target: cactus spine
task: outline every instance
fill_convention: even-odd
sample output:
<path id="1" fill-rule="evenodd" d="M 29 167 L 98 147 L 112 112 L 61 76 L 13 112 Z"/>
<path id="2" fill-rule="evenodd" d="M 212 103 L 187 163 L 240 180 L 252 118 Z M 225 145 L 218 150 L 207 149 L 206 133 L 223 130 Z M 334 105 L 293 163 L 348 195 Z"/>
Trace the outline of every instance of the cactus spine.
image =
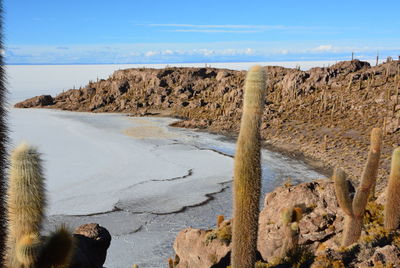
<path id="1" fill-rule="evenodd" d="M 233 212 L 232 252 L 231 261 L 232 268 L 253 268 L 256 261 L 256 252 L 258 227 L 259 205 L 261 182 L 260 141 L 260 135 L 259 131 L 263 110 L 266 79 L 265 72 L 261 66 L 254 66 L 249 71 L 246 78 L 244 93 L 243 110 L 240 129 L 235 156 L 234 163 Z"/>
<path id="2" fill-rule="evenodd" d="M 400 147 L 394 150 L 392 157 L 391 166 L 391 170 L 388 184 L 387 188 L 387 192 L 385 208 L 384 213 L 384 223 L 385 229 L 389 230 L 393 230 L 398 228 L 400 217 L 400 210 L 399 206 L 400 202 L 400 190 L 399 192 L 400 186 Z"/>
<path id="3" fill-rule="evenodd" d="M 335 169 L 333 177 L 335 184 L 335 189 L 337 200 L 340 206 L 346 214 L 343 235 L 342 246 L 348 246 L 358 241 L 361 234 L 363 215 L 367 204 L 371 189 L 375 185 L 378 169 L 381 149 L 382 137 L 382 131 L 378 128 L 374 128 L 371 133 L 371 145 L 366 164 L 364 168 L 359 187 L 358 188 L 352 201 L 348 191 L 348 184 L 343 171 L 337 168 Z"/>
<path id="4" fill-rule="evenodd" d="M 283 243 L 281 250 L 281 257 L 284 258 L 287 256 L 290 251 L 297 247 L 299 238 L 299 228 L 298 224 L 302 217 L 302 209 L 298 207 L 292 208 L 287 208 L 282 211 L 281 215 L 281 219 L 283 223 L 283 228 L 285 237 Z"/>
<path id="5" fill-rule="evenodd" d="M 7 244 L 8 248 L 7 257 L 7 267 L 18 267 L 18 261 L 15 252 L 17 242 L 26 235 L 37 234 L 40 232 L 42 221 L 44 214 L 45 201 L 44 192 L 44 181 L 40 157 L 35 148 L 30 147 L 26 144 L 22 144 L 14 150 L 11 156 L 11 162 L 7 205 L 8 213 L 8 231 Z"/>
<path id="6" fill-rule="evenodd" d="M 6 251 L 6 210 L 5 206 L 6 186 L 6 177 L 5 172 L 7 164 L 6 157 L 7 148 L 6 150 L 7 136 L 6 118 L 5 99 L 7 90 L 6 89 L 6 81 L 4 62 L 4 55 L 0 52 L 0 153 L 1 151 L 0 158 L 0 268 L 4 268 L 5 267 L 3 259 L 3 256 Z M 3 1 L 0 0 L 0 47 L 1 51 L 4 51 L 3 40 L 3 15 Z"/>
<path id="7" fill-rule="evenodd" d="M 8 228 L 7 243 L 6 264 L 8 268 L 17 268 L 22 267 L 37 268 L 56 267 L 67 264 L 71 255 L 73 241 L 71 235 L 63 227 L 44 241 L 39 237 L 46 203 L 43 174 L 40 155 L 34 147 L 31 147 L 26 144 L 22 144 L 13 151 L 11 158 L 11 162 L 7 205 L 8 213 Z"/>

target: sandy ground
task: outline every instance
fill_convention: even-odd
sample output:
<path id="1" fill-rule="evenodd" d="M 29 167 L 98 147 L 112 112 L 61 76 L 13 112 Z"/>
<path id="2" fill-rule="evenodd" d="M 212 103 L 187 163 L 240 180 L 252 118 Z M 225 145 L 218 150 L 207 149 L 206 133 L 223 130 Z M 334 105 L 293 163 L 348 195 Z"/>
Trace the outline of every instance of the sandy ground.
<path id="1" fill-rule="evenodd" d="M 84 223 L 96 222 L 106 227 L 112 235 L 113 239 L 105 266 L 116 268 L 130 267 L 135 263 L 142 267 L 165 267 L 167 258 L 173 254 L 172 245 L 178 232 L 187 227 L 210 228 L 214 226 L 217 215 L 223 214 L 229 217 L 231 213 L 231 183 L 234 148 L 233 141 L 217 135 L 189 130 L 167 127 L 175 119 L 165 118 L 133 118 L 118 114 L 100 114 L 78 113 L 38 109 L 21 110 L 11 108 L 10 115 L 12 146 L 23 140 L 38 146 L 43 155 L 46 173 L 49 204 L 46 231 L 52 230 L 55 226 L 65 222 L 72 229 Z M 268 192 L 291 177 L 292 183 L 323 177 L 320 173 L 316 172 L 301 162 L 274 152 L 263 150 L 263 193 Z"/>

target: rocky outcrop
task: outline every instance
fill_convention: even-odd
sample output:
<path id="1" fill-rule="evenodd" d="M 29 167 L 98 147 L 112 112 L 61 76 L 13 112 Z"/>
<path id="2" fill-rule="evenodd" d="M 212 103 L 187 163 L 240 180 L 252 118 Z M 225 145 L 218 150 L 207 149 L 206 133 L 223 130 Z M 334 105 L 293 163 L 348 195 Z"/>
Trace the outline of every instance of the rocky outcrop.
<path id="1" fill-rule="evenodd" d="M 188 228 L 181 231 L 178 235 L 174 243 L 174 250 L 180 260 L 176 268 L 187 268 L 191 267 L 206 268 L 212 267 L 216 268 L 219 267 L 224 268 L 227 266 L 230 256 L 230 249 L 231 251 L 230 243 L 219 239 L 216 237 L 212 237 L 212 230 L 204 230 Z"/>
<path id="2" fill-rule="evenodd" d="M 108 230 L 98 224 L 94 223 L 80 225 L 74 232 L 74 236 L 76 243 L 75 247 L 76 247 L 74 255 L 70 267 L 77 268 L 102 268 L 104 263 L 106 259 L 107 251 L 110 245 L 111 241 L 111 236 Z"/>
<path id="3" fill-rule="evenodd" d="M 53 98 L 49 95 L 43 95 L 35 97 L 26 100 L 22 102 L 15 104 L 15 107 L 18 108 L 23 108 L 40 107 L 49 106 L 54 104 L 54 102 Z"/>
<path id="4" fill-rule="evenodd" d="M 280 257 L 281 247 L 282 247 L 284 234 L 283 224 L 280 216 L 283 209 L 293 207 L 298 207 L 302 208 L 303 216 L 299 223 L 300 235 L 299 244 L 307 246 L 314 251 L 321 243 L 330 239 L 342 230 L 342 223 L 344 216 L 336 201 L 333 182 L 329 180 L 320 180 L 301 184 L 295 186 L 281 186 L 265 196 L 264 209 L 260 212 L 259 225 L 258 249 L 265 260 L 271 261 Z"/>
<path id="5" fill-rule="evenodd" d="M 373 67 L 365 62 L 353 60 L 322 68 L 313 68 L 308 71 L 272 66 L 266 67 L 268 90 L 261 132 L 263 139 L 276 148 L 292 152 L 300 152 L 308 157 L 320 160 L 324 168 L 339 166 L 353 179 L 357 181 L 356 175 L 361 173 L 369 143 L 369 133 L 372 128 L 385 126 L 386 132 L 382 154 L 382 160 L 378 183 L 377 191 L 384 187 L 390 164 L 388 160 L 393 146 L 397 146 L 400 139 L 400 104 L 398 94 L 400 83 L 400 61 L 392 61 Z M 161 114 L 183 118 L 174 126 L 200 128 L 215 132 L 235 134 L 239 129 L 245 72 L 211 68 L 176 68 L 156 69 L 140 68 L 115 71 L 108 79 L 90 83 L 84 88 L 68 90 L 53 98 L 41 96 L 16 104 L 16 107 L 44 107 L 77 111 L 108 112 L 126 112 L 136 115 Z"/>
<path id="6" fill-rule="evenodd" d="M 301 207 L 303 211 L 303 216 L 299 223 L 300 231 L 299 245 L 307 246 L 310 250 L 315 251 L 321 243 L 331 239 L 342 230 L 342 222 L 344 216 L 337 203 L 335 197 L 333 182 L 329 180 L 318 180 L 312 182 L 304 183 L 294 186 L 282 186 L 277 188 L 266 196 L 263 209 L 260 214 L 259 223 L 258 250 L 261 254 L 262 259 L 267 260 L 271 262 L 280 257 L 280 252 L 283 241 L 283 224 L 280 217 L 282 209 L 294 206 Z M 224 225 L 214 230 L 203 230 L 188 228 L 180 232 L 177 237 L 174 244 L 174 249 L 179 258 L 179 267 L 226 267 L 220 266 L 223 261 L 225 266 L 231 249 L 230 244 L 230 240 L 221 240 L 218 236 L 224 226 Z"/>
<path id="7" fill-rule="evenodd" d="M 333 182 L 329 178 L 300 184 L 295 186 L 285 185 L 277 188 L 265 197 L 264 206 L 260 213 L 258 242 L 257 247 L 260 254 L 259 259 L 268 262 L 269 267 L 298 267 L 293 263 L 289 263 L 280 255 L 285 235 L 281 215 L 283 209 L 293 207 L 301 208 L 303 215 L 298 224 L 299 228 L 299 238 L 298 245 L 301 250 L 295 255 L 298 261 L 307 256 L 308 260 L 306 267 L 400 267 L 400 230 L 389 234 L 383 230 L 383 206 L 377 202 L 370 202 L 366 209 L 364 221 L 365 225 L 360 240 L 355 244 L 347 248 L 340 247 L 341 234 L 343 229 L 344 214 L 336 200 Z M 179 233 L 173 246 L 180 264 L 175 267 L 198 267 L 209 268 L 226 267 L 229 263 L 230 249 L 230 239 L 221 239 L 226 232 L 221 229 L 222 225 L 214 230 L 203 230 L 187 228 Z M 349 183 L 349 193 L 354 195 L 354 187 Z"/>

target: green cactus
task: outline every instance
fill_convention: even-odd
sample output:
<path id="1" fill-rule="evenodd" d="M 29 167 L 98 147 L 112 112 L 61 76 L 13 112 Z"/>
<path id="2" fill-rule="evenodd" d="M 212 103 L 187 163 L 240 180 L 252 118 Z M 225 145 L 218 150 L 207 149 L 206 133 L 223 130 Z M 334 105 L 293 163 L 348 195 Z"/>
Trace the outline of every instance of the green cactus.
<path id="1" fill-rule="evenodd" d="M 297 247 L 300 233 L 298 224 L 302 217 L 302 209 L 298 207 L 289 207 L 291 208 L 286 208 L 282 210 L 281 214 L 281 218 L 283 225 L 284 237 L 283 244 L 281 250 L 281 258 L 285 258 L 289 252 Z"/>
<path id="2" fill-rule="evenodd" d="M 261 182 L 260 137 L 259 132 L 263 110 L 266 82 L 266 77 L 264 69 L 260 66 L 254 66 L 249 71 L 246 78 L 244 93 L 243 110 L 240 129 L 234 163 L 233 210 L 232 252 L 231 259 L 232 268 L 253 268 L 256 261 L 256 253 L 258 226 L 259 206 Z"/>
<path id="3" fill-rule="evenodd" d="M 11 268 L 27 267 L 32 268 L 61 267 L 67 264 L 71 255 L 73 239 L 70 233 L 63 226 L 55 233 L 45 240 L 39 236 L 43 220 L 46 201 L 45 195 L 44 180 L 40 155 L 34 147 L 31 147 L 26 144 L 22 144 L 15 149 L 11 156 L 11 162 L 7 203 L 8 217 L 7 251 L 6 256 L 6 267 Z"/>
<path id="4" fill-rule="evenodd" d="M 337 200 L 339 205 L 346 214 L 343 232 L 342 246 L 346 247 L 358 241 L 359 237 L 360 237 L 363 224 L 363 219 L 365 208 L 366 207 L 371 190 L 375 184 L 377 175 L 381 150 L 382 136 L 382 132 L 380 128 L 374 128 L 371 132 L 371 144 L 366 164 L 364 168 L 359 187 L 357 189 L 353 201 L 351 198 L 348 191 L 348 183 L 344 171 L 338 168 L 335 169 L 333 177 L 335 185 L 335 191 Z"/>
<path id="5" fill-rule="evenodd" d="M 385 209 L 384 212 L 384 223 L 385 229 L 390 230 L 398 229 L 400 217 L 400 210 L 399 206 L 400 202 L 400 190 L 399 192 L 400 186 L 400 146 L 394 150 L 392 157 L 391 166 L 391 170 L 388 184 L 387 188 Z"/>

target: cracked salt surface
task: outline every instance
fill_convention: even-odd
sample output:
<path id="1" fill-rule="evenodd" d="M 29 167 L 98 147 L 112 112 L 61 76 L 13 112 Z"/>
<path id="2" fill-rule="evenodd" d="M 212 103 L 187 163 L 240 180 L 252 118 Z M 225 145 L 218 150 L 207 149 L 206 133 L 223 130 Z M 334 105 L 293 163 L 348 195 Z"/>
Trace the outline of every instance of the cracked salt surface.
<path id="1" fill-rule="evenodd" d="M 177 233 L 186 227 L 207 228 L 215 226 L 216 215 L 223 214 L 228 218 L 231 214 L 231 182 L 233 166 L 234 143 L 223 139 L 223 137 L 206 133 L 167 127 L 175 119 L 163 118 L 132 118 L 119 114 L 101 114 L 79 113 L 39 109 L 11 109 L 9 114 L 11 126 L 11 138 L 13 146 L 23 140 L 38 146 L 43 155 L 48 193 L 48 221 L 45 228 L 50 231 L 54 226 L 63 222 L 74 228 L 84 223 L 97 222 L 107 228 L 113 236 L 105 267 L 130 267 L 135 263 L 142 267 L 165 267 L 167 258 L 173 254 L 172 245 Z M 263 149 L 263 194 L 270 191 L 289 177 L 300 180 L 324 177 L 300 162 Z"/>

